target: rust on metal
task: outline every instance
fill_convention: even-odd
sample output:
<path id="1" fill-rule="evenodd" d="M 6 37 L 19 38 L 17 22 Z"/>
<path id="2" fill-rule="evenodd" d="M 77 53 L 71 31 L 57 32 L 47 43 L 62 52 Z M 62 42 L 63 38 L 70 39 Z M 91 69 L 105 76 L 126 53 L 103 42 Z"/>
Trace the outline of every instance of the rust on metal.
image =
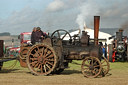
<path id="1" fill-rule="evenodd" d="M 4 41 L 2 40 L 0 40 L 0 57 L 3 57 L 4 53 L 3 55 L 4 51 L 3 53 L 3 48 L 4 44 L 3 46 Z"/>
<path id="2" fill-rule="evenodd" d="M 98 45 L 98 40 L 99 28 L 100 20 L 100 16 L 94 16 L 94 41 L 95 45 Z"/>
<path id="3" fill-rule="evenodd" d="M 57 58 L 53 49 L 54 48 L 52 48 L 48 45 L 42 43 L 42 44 L 35 45 L 29 49 L 27 60 L 26 59 L 28 67 L 31 71 L 33 73 L 37 75 L 47 75 L 51 73 L 54 69 L 56 67 L 57 59 Z"/>
<path id="4" fill-rule="evenodd" d="M 21 45 L 20 48 L 21 52 L 20 50 L 20 56 L 19 54 L 20 58 L 20 66 L 26 68 L 27 68 L 26 59 L 28 50 L 30 49 L 30 46 L 25 46 Z"/>

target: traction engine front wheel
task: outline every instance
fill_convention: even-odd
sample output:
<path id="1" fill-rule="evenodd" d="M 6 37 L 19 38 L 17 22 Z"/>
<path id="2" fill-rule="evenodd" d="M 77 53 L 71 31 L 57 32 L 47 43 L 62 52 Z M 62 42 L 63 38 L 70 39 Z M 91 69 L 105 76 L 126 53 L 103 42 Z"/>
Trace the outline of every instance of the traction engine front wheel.
<path id="1" fill-rule="evenodd" d="M 99 59 L 95 57 L 87 57 L 83 60 L 82 64 L 81 69 L 84 76 L 87 77 L 95 78 L 96 77 L 101 73 L 102 67 L 102 66 Z"/>

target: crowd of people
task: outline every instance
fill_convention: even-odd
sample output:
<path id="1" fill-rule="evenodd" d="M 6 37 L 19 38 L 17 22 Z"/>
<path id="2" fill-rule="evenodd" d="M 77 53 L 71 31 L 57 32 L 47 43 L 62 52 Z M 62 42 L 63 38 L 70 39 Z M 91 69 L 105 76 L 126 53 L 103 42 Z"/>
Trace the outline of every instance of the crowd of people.
<path id="1" fill-rule="evenodd" d="M 43 39 L 43 38 L 47 36 L 46 33 L 43 32 L 40 27 L 34 27 L 31 35 L 31 43 L 34 44 L 37 42 L 41 42 Z"/>

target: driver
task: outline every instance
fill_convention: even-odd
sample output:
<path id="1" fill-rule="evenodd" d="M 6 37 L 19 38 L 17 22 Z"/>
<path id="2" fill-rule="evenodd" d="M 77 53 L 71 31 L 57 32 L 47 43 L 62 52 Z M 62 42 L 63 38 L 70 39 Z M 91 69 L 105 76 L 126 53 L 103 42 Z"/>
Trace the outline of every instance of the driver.
<path id="1" fill-rule="evenodd" d="M 43 32 L 40 27 L 34 27 L 31 37 L 31 41 L 33 45 L 34 44 L 37 42 L 41 42 L 43 39 L 43 38 L 47 36 L 46 33 Z"/>

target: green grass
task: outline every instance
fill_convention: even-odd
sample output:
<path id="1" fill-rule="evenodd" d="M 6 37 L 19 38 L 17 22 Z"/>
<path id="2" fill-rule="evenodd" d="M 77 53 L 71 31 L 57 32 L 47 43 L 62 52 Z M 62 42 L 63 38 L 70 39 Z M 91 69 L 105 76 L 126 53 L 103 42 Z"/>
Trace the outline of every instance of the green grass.
<path id="1" fill-rule="evenodd" d="M 110 69 L 113 70 L 128 70 L 128 62 L 111 62 L 113 63 L 109 62 L 110 66 Z M 74 62 L 69 64 L 70 68 L 68 69 L 75 70 L 81 70 L 81 66 L 82 62 L 81 60 L 74 60 L 72 61 Z"/>
<path id="2" fill-rule="evenodd" d="M 13 61 L 4 62 L 3 67 L 3 69 L 7 69 L 8 70 L 13 69 L 17 69 L 22 70 L 27 68 L 24 68 L 20 66 L 20 62 L 17 60 L 11 60 Z"/>
<path id="3" fill-rule="evenodd" d="M 122 69 L 128 70 L 128 62 L 115 62 L 111 63 L 110 61 L 110 67 L 111 69 L 115 69 L 124 70 Z"/>
<path id="4" fill-rule="evenodd" d="M 114 63 L 112 63 L 110 62 L 110 69 L 114 69 L 114 70 L 128 70 L 128 62 L 114 62 Z M 67 69 L 67 70 L 79 70 L 79 71 L 81 70 L 81 63 L 82 63 L 82 60 L 73 60 L 73 62 L 72 63 L 69 63 L 69 66 L 70 68 Z M 17 61 L 17 63 L 16 63 L 16 60 L 13 60 L 13 61 L 4 62 L 3 68 L 7 68 L 7 69 L 15 63 L 17 64 L 15 66 L 14 68 L 12 68 L 12 69 L 21 69 L 21 70 L 25 68 L 21 67 L 19 61 Z M 10 69 L 11 69 L 11 68 Z"/>

